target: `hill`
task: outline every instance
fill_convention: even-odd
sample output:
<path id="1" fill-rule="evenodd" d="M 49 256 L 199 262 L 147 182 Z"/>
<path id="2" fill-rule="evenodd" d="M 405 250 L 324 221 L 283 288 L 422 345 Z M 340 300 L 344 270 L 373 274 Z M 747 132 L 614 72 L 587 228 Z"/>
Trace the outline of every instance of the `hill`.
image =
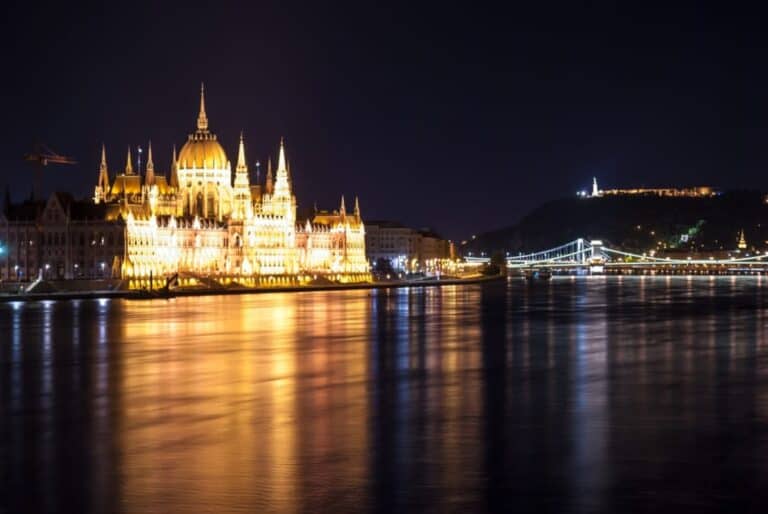
<path id="1" fill-rule="evenodd" d="M 485 252 L 489 254 L 500 251 L 513 253 L 546 249 L 577 238 L 600 239 L 612 247 L 635 251 L 644 251 L 654 248 L 715 250 L 735 248 L 740 230 L 744 229 L 746 239 L 751 247 L 762 249 L 768 239 L 768 206 L 762 193 L 757 191 L 729 191 L 713 197 L 702 198 L 643 196 L 610 196 L 598 198 L 568 198 L 551 201 L 539 206 L 514 225 L 481 234 L 461 247 L 463 253 Z"/>

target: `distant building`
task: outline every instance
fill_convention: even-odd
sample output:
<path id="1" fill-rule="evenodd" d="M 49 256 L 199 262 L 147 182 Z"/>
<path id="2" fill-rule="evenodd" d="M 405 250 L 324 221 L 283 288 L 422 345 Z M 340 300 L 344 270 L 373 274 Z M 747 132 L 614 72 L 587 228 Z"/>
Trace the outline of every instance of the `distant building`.
<path id="1" fill-rule="evenodd" d="M 380 259 L 389 261 L 394 270 L 407 270 L 413 259 L 417 257 L 418 249 L 418 235 L 416 231 L 396 221 L 366 221 L 365 245 L 366 249 L 366 257 L 373 268 Z"/>
<path id="2" fill-rule="evenodd" d="M 451 243 L 429 229 L 415 230 L 396 221 L 366 221 L 365 247 L 368 260 L 373 268 L 380 259 L 387 260 L 396 271 L 428 271 L 438 260 L 451 258 Z"/>
<path id="3" fill-rule="evenodd" d="M 444 239 L 438 234 L 428 229 L 422 229 L 417 231 L 419 236 L 418 241 L 418 260 L 423 266 L 427 266 L 428 263 L 432 261 L 451 258 L 451 245 L 450 241 Z"/>
<path id="4" fill-rule="evenodd" d="M 593 177 L 592 190 L 591 194 L 587 194 L 586 191 L 579 192 L 577 196 L 584 198 L 596 198 L 608 196 L 648 196 L 671 197 L 679 197 L 702 198 L 717 196 L 720 192 L 709 186 L 701 186 L 685 188 L 637 188 L 600 190 L 598 187 L 596 177 Z"/>
<path id="5" fill-rule="evenodd" d="M 717 196 L 719 192 L 708 186 L 697 186 L 699 187 L 679 188 L 646 188 L 620 189 L 600 190 L 600 196 L 619 196 L 640 195 L 666 197 L 682 197 L 701 198 Z"/>
<path id="6" fill-rule="evenodd" d="M 89 201 L 76 201 L 67 193 L 55 193 L 45 202 L 30 201 L 19 204 L 8 204 L 0 215 L 0 245 L 4 250 L 0 255 L 0 277 L 4 280 L 25 280 L 34 279 L 40 274 L 47 279 L 106 278 L 120 275 L 120 267 L 125 251 L 125 223 L 117 220 L 107 220 L 107 208 L 103 205 L 95 205 Z"/>

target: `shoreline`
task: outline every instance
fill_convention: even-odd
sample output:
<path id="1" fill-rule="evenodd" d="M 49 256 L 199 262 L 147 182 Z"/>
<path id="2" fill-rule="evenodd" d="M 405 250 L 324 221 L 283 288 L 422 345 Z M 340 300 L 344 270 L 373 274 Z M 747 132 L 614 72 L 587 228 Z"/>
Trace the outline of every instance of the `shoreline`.
<path id="1" fill-rule="evenodd" d="M 57 292 L 14 294 L 0 294 L 0 303 L 42 301 L 97 299 L 117 299 L 140 300 L 167 299 L 178 297 L 201 296 L 234 295 L 307 292 L 322 291 L 349 290 L 390 289 L 413 287 L 437 287 L 453 285 L 463 285 L 478 284 L 506 280 L 506 275 L 495 275 L 458 279 L 453 278 L 441 280 L 437 279 L 417 281 L 397 281 L 373 283 L 333 284 L 262 288 L 247 288 L 243 287 L 233 288 L 185 289 L 173 290 L 167 293 L 160 291 L 130 290 L 106 290 Z"/>

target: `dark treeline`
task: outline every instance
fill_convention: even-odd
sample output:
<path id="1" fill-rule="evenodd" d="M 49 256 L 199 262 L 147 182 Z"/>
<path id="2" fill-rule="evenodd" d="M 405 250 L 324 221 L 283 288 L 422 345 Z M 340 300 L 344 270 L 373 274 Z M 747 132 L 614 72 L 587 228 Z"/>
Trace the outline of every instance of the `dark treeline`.
<path id="1" fill-rule="evenodd" d="M 702 250 L 736 249 L 739 233 L 743 229 L 750 248 L 763 248 L 768 237 L 768 205 L 760 191 L 729 191 L 713 197 L 701 198 L 645 196 L 611 196 L 599 198 L 569 198 L 550 201 L 535 209 L 514 225 L 481 234 L 462 248 L 464 252 L 522 252 L 549 248 L 582 237 L 588 239 L 601 239 L 607 245 L 628 250 L 643 251 L 656 247 L 683 251 Z"/>

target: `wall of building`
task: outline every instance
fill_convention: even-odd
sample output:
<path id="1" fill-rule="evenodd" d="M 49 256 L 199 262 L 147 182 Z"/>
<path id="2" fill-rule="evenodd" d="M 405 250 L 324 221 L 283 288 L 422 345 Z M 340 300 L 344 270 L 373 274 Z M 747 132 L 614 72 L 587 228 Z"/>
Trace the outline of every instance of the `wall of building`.
<path id="1" fill-rule="evenodd" d="M 367 258 L 372 267 L 381 259 L 388 261 L 395 271 L 427 271 L 436 260 L 450 259 L 450 242 L 431 231 L 412 229 L 397 222 L 387 221 L 368 221 L 366 225 L 365 245 Z"/>
<path id="2" fill-rule="evenodd" d="M 0 245 L 5 249 L 0 255 L 0 277 L 4 280 L 34 280 L 39 274 L 48 279 L 109 278 L 118 275 L 125 249 L 125 225 L 119 221 L 104 220 L 104 210 L 94 211 L 90 202 L 76 202 L 66 195 L 55 193 L 46 203 L 10 205 L 0 219 Z"/>

